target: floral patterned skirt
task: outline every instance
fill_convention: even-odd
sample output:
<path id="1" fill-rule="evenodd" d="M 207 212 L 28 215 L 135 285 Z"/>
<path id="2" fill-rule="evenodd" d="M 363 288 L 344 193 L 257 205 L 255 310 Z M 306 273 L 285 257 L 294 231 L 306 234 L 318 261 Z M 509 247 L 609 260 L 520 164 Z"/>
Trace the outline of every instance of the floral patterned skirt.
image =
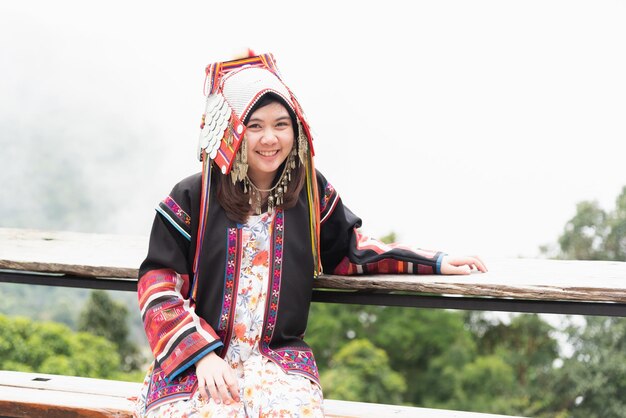
<path id="1" fill-rule="evenodd" d="M 145 407 L 140 400 L 146 397 L 140 395 L 136 410 L 136 416 L 144 416 L 149 418 L 164 417 L 180 418 L 235 417 L 239 418 L 248 417 L 323 417 L 323 398 L 321 388 L 309 379 L 302 375 L 285 373 L 278 365 L 260 355 L 254 355 L 243 363 L 239 363 L 234 370 L 237 375 L 240 392 L 240 402 L 229 405 L 215 403 L 212 399 L 204 399 L 198 390 L 189 400 L 178 400 L 160 405 L 144 415 Z M 148 388 L 149 376 L 147 376 L 141 392 L 146 392 Z"/>

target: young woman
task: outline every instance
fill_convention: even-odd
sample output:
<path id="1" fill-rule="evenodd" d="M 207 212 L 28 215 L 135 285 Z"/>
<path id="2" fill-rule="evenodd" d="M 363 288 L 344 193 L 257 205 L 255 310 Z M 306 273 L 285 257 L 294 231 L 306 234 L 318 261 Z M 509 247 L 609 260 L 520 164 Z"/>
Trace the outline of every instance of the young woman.
<path id="1" fill-rule="evenodd" d="M 298 101 L 281 79 L 272 56 L 268 54 L 232 61 L 207 66 L 207 103 L 200 136 L 199 157 L 203 164 L 202 172 L 181 181 L 158 206 L 146 259 L 140 267 L 138 293 L 142 319 L 155 359 L 148 372 L 137 406 L 137 416 L 217 416 L 222 417 L 295 416 L 323 416 L 323 400 L 313 353 L 303 340 L 314 278 L 322 272 L 340 274 L 391 273 L 436 274 L 467 274 L 472 269 L 487 271 L 478 257 L 451 258 L 439 252 L 416 250 L 396 245 L 386 245 L 360 235 L 361 220 L 345 207 L 333 186 L 314 168 L 312 140 L 309 127 Z"/>

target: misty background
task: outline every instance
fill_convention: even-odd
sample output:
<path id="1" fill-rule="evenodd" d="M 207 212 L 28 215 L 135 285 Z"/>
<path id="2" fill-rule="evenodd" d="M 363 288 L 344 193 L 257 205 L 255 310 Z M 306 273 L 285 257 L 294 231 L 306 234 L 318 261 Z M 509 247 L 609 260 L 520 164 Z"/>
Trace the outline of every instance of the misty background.
<path id="1" fill-rule="evenodd" d="M 538 256 L 538 246 L 555 241 L 580 200 L 598 200 L 603 208 L 611 208 L 625 181 L 626 111 L 626 3 L 617 1 L 569 1 L 305 2 L 146 2 L 27 1 L 0 3 L 0 226 L 148 235 L 156 205 L 181 178 L 201 170 L 196 157 L 196 143 L 203 106 L 204 67 L 210 62 L 227 60 L 247 49 L 274 53 L 286 83 L 296 92 L 315 133 L 316 166 L 326 175 L 352 210 L 364 219 L 364 233 L 378 237 L 395 230 L 400 242 L 455 253 L 480 255 L 487 261 L 493 257 Z"/>

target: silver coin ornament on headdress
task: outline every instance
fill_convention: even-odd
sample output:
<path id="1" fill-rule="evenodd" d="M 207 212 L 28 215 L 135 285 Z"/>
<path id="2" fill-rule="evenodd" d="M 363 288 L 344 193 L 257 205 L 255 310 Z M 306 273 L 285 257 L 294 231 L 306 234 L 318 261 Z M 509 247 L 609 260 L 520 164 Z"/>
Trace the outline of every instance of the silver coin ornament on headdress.
<path id="1" fill-rule="evenodd" d="M 231 117 L 232 110 L 222 95 L 218 93 L 212 94 L 207 97 L 205 113 L 203 116 L 203 120 L 198 147 L 198 158 L 202 160 L 202 151 L 204 150 L 211 160 L 215 159 Z"/>

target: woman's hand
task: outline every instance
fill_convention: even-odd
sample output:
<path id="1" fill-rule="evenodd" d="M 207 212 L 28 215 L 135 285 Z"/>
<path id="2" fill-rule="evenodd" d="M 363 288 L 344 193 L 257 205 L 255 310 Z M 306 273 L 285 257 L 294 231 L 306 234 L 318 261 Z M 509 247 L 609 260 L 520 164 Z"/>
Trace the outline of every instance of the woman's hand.
<path id="1" fill-rule="evenodd" d="M 443 275 L 469 275 L 473 269 L 481 272 L 487 272 L 487 269 L 483 262 L 476 256 L 471 257 L 462 257 L 444 256 L 442 260 L 440 270 Z"/>
<path id="2" fill-rule="evenodd" d="M 198 386 L 201 393 L 206 399 L 212 398 L 215 403 L 219 404 L 223 401 L 227 405 L 233 402 L 240 402 L 237 379 L 227 362 L 212 351 L 208 355 L 199 360 L 196 364 L 196 372 L 198 380 Z"/>

